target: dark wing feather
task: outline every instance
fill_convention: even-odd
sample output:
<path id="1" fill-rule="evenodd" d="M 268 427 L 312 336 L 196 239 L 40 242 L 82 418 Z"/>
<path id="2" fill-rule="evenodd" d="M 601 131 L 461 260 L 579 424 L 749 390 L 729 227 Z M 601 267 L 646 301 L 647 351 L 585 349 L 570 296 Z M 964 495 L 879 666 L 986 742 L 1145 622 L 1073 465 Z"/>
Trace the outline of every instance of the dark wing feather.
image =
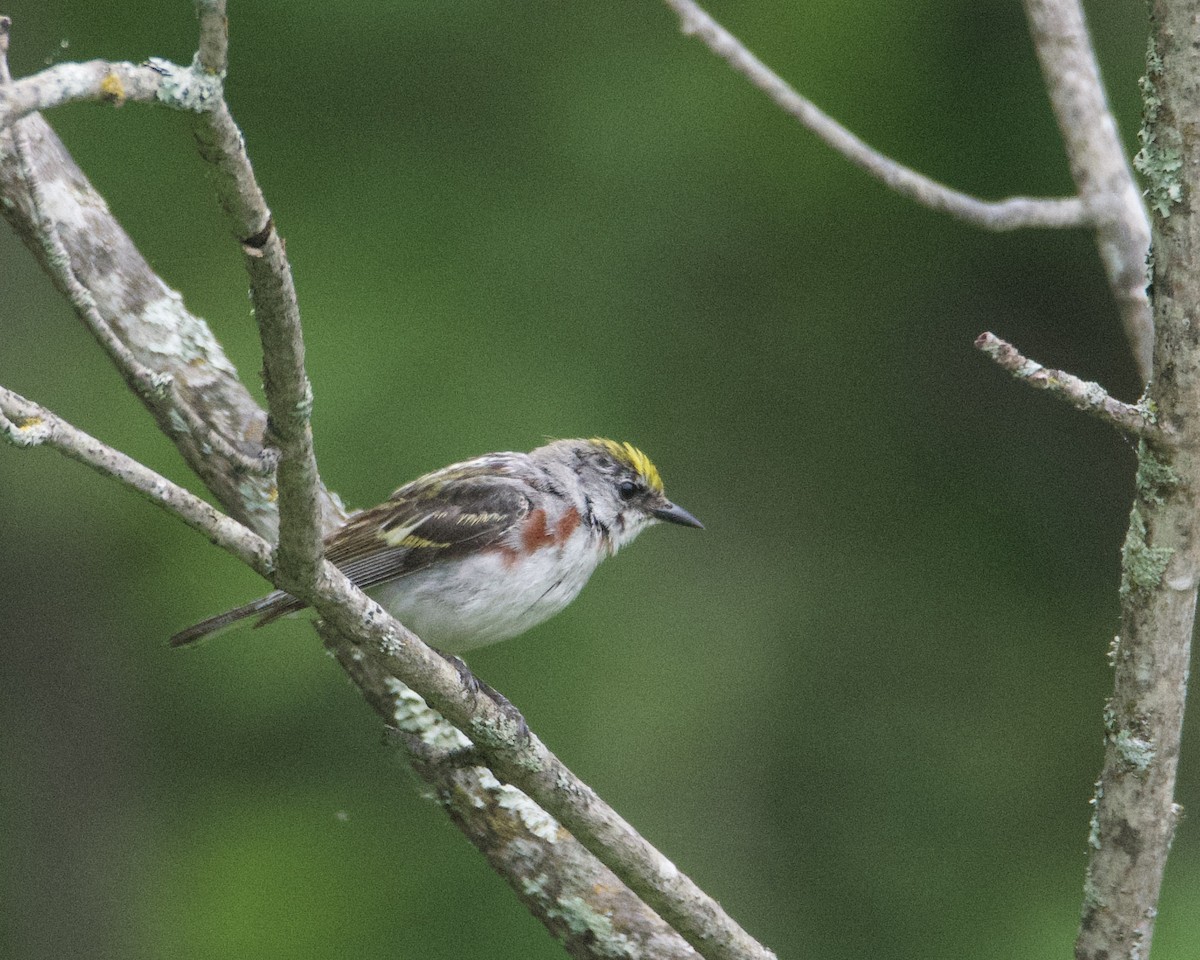
<path id="1" fill-rule="evenodd" d="M 530 503 L 521 481 L 495 475 L 454 477 L 438 481 L 435 476 L 399 489 L 387 502 L 353 517 L 347 525 L 333 535 L 326 545 L 326 557 L 362 589 L 421 570 L 434 562 L 486 547 L 499 539 L 530 512 Z"/>
<path id="2" fill-rule="evenodd" d="M 357 514 L 326 540 L 326 557 L 363 589 L 422 570 L 437 560 L 456 556 L 494 544 L 531 511 L 525 482 L 512 478 L 509 459 L 522 455 L 500 454 L 448 467 L 401 487 L 385 503 Z M 278 590 L 263 598 L 207 620 L 175 635 L 170 642 L 174 647 L 190 643 L 245 618 L 259 615 L 256 627 L 303 608 L 305 604 Z"/>
<path id="3" fill-rule="evenodd" d="M 422 570 L 432 563 L 486 547 L 500 539 L 532 509 L 523 482 L 472 463 L 443 469 L 400 488 L 384 503 L 355 515 L 326 541 L 326 557 L 362 590 Z M 258 627 L 303 608 L 304 604 L 285 594 L 273 601 L 256 623 Z"/>

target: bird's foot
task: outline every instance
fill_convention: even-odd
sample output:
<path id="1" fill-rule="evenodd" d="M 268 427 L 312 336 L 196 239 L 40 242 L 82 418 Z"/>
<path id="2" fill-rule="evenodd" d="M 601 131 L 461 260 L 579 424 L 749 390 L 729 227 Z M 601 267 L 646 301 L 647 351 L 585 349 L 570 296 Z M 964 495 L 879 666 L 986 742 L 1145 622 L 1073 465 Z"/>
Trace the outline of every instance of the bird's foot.
<path id="1" fill-rule="evenodd" d="M 524 740 L 529 737 L 530 731 L 526 720 L 517 708 L 501 693 L 477 677 L 460 657 L 440 651 L 437 652 L 455 668 L 463 685 L 476 698 L 481 694 L 491 700 L 517 729 L 518 739 Z"/>

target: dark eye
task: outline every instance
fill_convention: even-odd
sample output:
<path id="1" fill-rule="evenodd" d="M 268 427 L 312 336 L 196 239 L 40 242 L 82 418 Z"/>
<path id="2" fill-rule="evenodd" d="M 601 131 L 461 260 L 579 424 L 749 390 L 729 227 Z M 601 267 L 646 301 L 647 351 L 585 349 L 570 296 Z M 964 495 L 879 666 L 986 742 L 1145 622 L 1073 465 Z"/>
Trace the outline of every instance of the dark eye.
<path id="1" fill-rule="evenodd" d="M 619 496 L 624 500 L 629 500 L 635 496 L 639 489 L 638 484 L 634 481 L 630 479 L 624 479 L 618 484 L 617 488 Z"/>

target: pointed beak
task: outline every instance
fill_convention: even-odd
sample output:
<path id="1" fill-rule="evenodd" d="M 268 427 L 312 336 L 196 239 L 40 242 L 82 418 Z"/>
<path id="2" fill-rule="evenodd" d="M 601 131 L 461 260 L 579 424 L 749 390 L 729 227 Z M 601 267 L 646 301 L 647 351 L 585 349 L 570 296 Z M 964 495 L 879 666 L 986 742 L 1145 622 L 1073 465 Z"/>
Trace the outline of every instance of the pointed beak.
<path id="1" fill-rule="evenodd" d="M 685 509 L 677 505 L 667 502 L 664 506 L 651 510 L 652 515 L 659 520 L 697 528 L 704 529 L 703 524 Z"/>

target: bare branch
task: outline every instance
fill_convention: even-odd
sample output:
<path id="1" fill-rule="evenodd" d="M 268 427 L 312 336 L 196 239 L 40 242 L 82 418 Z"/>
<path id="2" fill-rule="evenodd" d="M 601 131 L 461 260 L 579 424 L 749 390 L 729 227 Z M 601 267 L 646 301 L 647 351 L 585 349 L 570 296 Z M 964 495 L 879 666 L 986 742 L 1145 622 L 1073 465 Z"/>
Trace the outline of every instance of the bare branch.
<path id="1" fill-rule="evenodd" d="M 757 58 L 735 37 L 692 0 L 664 0 L 680 17 L 684 34 L 697 36 L 710 50 L 762 90 L 782 109 L 836 151 L 891 189 L 928 208 L 949 214 L 960 220 L 985 229 L 1001 231 L 1032 227 L 1049 228 L 1068 228 L 1091 225 L 1091 214 L 1078 198 L 1036 198 L 1016 197 L 994 202 L 984 201 L 945 186 L 903 165 L 876 151 L 801 95 Z"/>
<path id="2" fill-rule="evenodd" d="M 279 567 L 288 591 L 297 594 L 317 576 L 323 553 L 320 494 L 321 488 L 311 433 L 312 388 L 304 367 L 304 348 L 299 311 L 290 264 L 246 153 L 244 140 L 222 96 L 196 115 L 195 132 L 201 155 L 213 168 L 218 197 L 241 247 L 251 286 L 251 298 L 263 348 L 263 379 L 269 410 L 269 436 L 281 453 L 276 475 L 279 504 Z M 202 60 L 210 60 L 219 74 L 224 62 L 225 0 L 204 0 L 198 7 L 201 22 Z"/>
<path id="3" fill-rule="evenodd" d="M 0 212 L 69 299 L 82 319 L 191 466 L 237 518 L 270 538 L 276 529 L 274 479 L 270 475 L 271 455 L 264 447 L 265 418 L 204 321 L 187 311 L 180 296 L 154 273 L 50 128 L 40 117 L 31 114 L 0 134 Z M 327 529 L 333 529 L 345 515 L 335 498 L 325 496 L 323 507 Z M 6 76 L 7 21 L 0 23 L 0 75 Z M 11 90 L 27 82 L 0 83 L 0 106 Z"/>
<path id="4" fill-rule="evenodd" d="M 96 101 L 120 106 L 128 100 L 139 102 L 156 102 L 165 75 L 147 66 L 129 63 L 94 60 L 84 63 L 66 63 L 57 65 L 13 83 L 0 94 L 0 128 L 5 128 L 29 114 L 75 102 Z"/>
<path id="5" fill-rule="evenodd" d="M 420 693 L 426 702 L 468 736 L 500 779 L 516 786 L 560 822 L 708 960 L 773 960 L 774 955 L 756 942 L 713 901 L 576 776 L 507 709 L 465 684 L 457 669 L 353 585 L 338 569 L 326 562 L 311 588 L 299 590 L 297 596 L 313 607 L 347 646 L 337 654 L 371 702 L 390 706 L 393 721 L 404 724 L 411 704 L 398 704 L 397 680 Z M 271 549 L 263 539 L 182 488 L 62 420 L 48 410 L 0 387 L 0 412 L 19 431 L 37 428 L 39 441 L 144 495 L 274 582 L 280 580 Z M 395 713 L 402 706 L 406 717 Z"/>
<path id="6" fill-rule="evenodd" d="M 413 644 L 415 637 L 391 620 L 388 627 L 367 610 L 358 611 L 325 603 L 319 594 L 314 605 L 344 639 L 332 647 L 368 700 L 383 715 L 397 703 L 396 678 L 423 695 L 430 705 L 468 735 L 499 779 L 517 787 L 565 827 L 706 958 L 716 960 L 770 960 L 774 955 L 751 937 L 715 902 L 626 822 L 586 784 L 577 778 L 535 735 L 522 736 L 512 717 L 485 697 L 458 702 L 460 683 L 444 684 L 447 663 L 435 653 L 431 663 Z M 371 630 L 370 644 L 362 643 L 360 625 Z"/>
<path id="7" fill-rule="evenodd" d="M 47 209 L 41 217 L 6 149 L 0 150 L 0 190 L 14 202 L 2 205 L 6 215 L 44 263 L 49 254 L 37 231 L 46 217 L 58 222 L 60 241 L 71 257 L 74 274 L 91 294 L 112 330 L 149 371 L 170 371 L 180 392 L 205 419 L 221 426 L 221 437 L 237 436 L 242 443 L 261 444 L 263 422 L 204 323 L 183 310 L 178 298 L 148 268 L 40 117 L 20 120 Z M 472 731 L 484 756 L 492 752 L 489 742 L 509 744 L 509 766 L 519 782 L 543 760 L 542 789 L 560 792 L 554 806 L 593 805 L 572 817 L 556 813 L 563 824 L 582 816 L 577 832 L 582 837 L 592 834 L 591 850 L 611 844 L 623 853 L 605 855 L 623 863 L 620 874 L 640 879 L 648 900 L 665 899 L 664 918 L 683 915 L 676 926 L 700 944 L 705 957 L 771 957 L 720 910 L 675 868 L 584 788 L 536 740 L 525 741 L 513 717 L 463 688 L 457 672 L 352 587 L 336 569 L 325 565 L 317 582 L 296 590 L 333 624 L 362 642 L 351 654 L 385 677 L 401 655 L 407 666 L 403 674 Z M 177 430 L 169 433 L 189 458 L 223 501 L 263 529 L 270 529 L 275 510 L 270 498 L 260 495 L 228 460 L 215 467 L 203 449 Z M 165 506 L 178 495 L 189 509 L 207 510 L 229 526 L 216 533 L 191 517 L 188 521 L 266 575 L 276 575 L 267 546 L 180 489 L 146 471 L 132 484 Z M 564 839 L 542 840 L 526 822 L 512 823 L 526 845 L 541 850 L 543 869 L 557 881 L 578 870 L 591 871 L 593 888 L 608 884 L 602 866 L 588 856 L 560 859 Z M 48 429 L 42 411 L 8 394 L 11 416 L 0 423 L 4 436 L 26 445 L 65 433 Z M 76 431 L 70 455 L 123 480 L 133 463 Z M 654 931 L 653 917 L 625 886 L 607 889 L 613 907 L 606 915 L 616 928 L 612 940 L 596 940 L 599 948 L 621 942 L 626 916 L 643 916 L 648 931 Z M 277 306 L 286 310 L 287 277 L 274 268 L 271 243 L 279 243 L 266 214 L 265 236 L 240 236 L 252 248 L 266 251 L 264 269 L 275 274 L 266 284 L 285 294 Z M 255 203 L 254 191 L 224 191 L 224 198 L 235 218 L 267 209 Z M 492 773 L 447 762 L 444 766 L 487 792 Z M 236 169 L 240 151 L 221 149 L 217 158 Z M 341 513 L 335 501 L 325 500 L 326 526 Z M 587 936 L 577 939 L 578 955 L 600 956 L 586 951 Z M 229 429 L 228 417 L 244 420 L 247 426 Z M 219 136 L 238 135 L 230 120 Z M 230 540 L 231 530 L 252 537 L 247 541 Z M 575 882 L 588 887 L 586 871 Z M 201 390 L 191 377 L 200 370 Z M 465 805 L 459 815 L 468 821 L 470 813 Z M 488 857 L 503 871 L 502 858 Z M 470 835 L 481 824 L 463 826 Z M 394 698 L 397 680 L 389 684 Z"/>
<path id="8" fill-rule="evenodd" d="M 152 59 L 145 64 L 96 60 L 85 63 L 64 63 L 12 82 L 0 94 L 0 131 L 33 113 L 77 102 L 104 102 L 120 107 L 127 102 L 149 103 L 192 112 L 204 110 L 221 97 L 220 79 L 190 67 L 183 67 L 161 59 Z"/>
<path id="9" fill-rule="evenodd" d="M 44 248 L 44 261 L 55 282 L 121 373 L 130 387 L 155 414 L 159 420 L 182 417 L 181 427 L 247 474 L 268 477 L 273 474 L 277 457 L 274 451 L 265 449 L 253 457 L 242 452 L 202 420 L 194 408 L 175 397 L 174 378 L 168 373 L 157 373 L 144 366 L 107 323 L 90 291 L 80 281 L 73 271 L 71 259 L 61 239 L 57 223 L 44 212 L 47 206 L 40 181 L 33 173 L 31 154 L 21 124 L 12 129 L 13 155 L 28 193 L 33 216 L 37 225 L 36 233 Z M 0 82 L 8 80 L 6 65 L 0 57 Z"/>
<path id="10" fill-rule="evenodd" d="M 1156 375 L 1148 390 L 1157 405 L 1159 422 L 1178 433 L 1178 442 L 1163 450 L 1140 444 L 1136 494 L 1122 551 L 1120 637 L 1111 651 L 1115 685 L 1104 714 L 1104 763 L 1096 788 L 1082 916 L 1075 948 L 1076 960 L 1150 956 L 1161 886 L 1180 813 L 1175 794 L 1200 579 L 1200 345 L 1196 337 L 1195 311 L 1200 299 L 1200 263 L 1194 254 L 1200 244 L 1200 132 L 1195 120 L 1200 113 L 1195 41 L 1197 8 L 1193 0 L 1152 0 L 1151 44 L 1143 90 L 1145 98 L 1144 144 L 1152 144 L 1168 162 L 1156 167 L 1150 193 L 1160 199 L 1152 209 Z"/>
<path id="11" fill-rule="evenodd" d="M 1111 111 L 1108 106 L 1081 5 L 1077 0 L 1025 0 L 1027 16 L 1045 82 L 1067 153 L 1071 172 L 1095 229 L 1097 245 L 1137 368 L 1144 383 L 1152 378 L 1153 320 L 1146 292 L 1146 261 L 1150 244 L 1150 226 L 1142 198 L 1125 155 Z"/>
<path id="12" fill-rule="evenodd" d="M 304 580 L 315 576 L 322 548 L 321 527 L 322 503 L 309 422 L 312 400 L 311 386 L 303 369 L 303 346 L 297 303 L 289 264 L 245 152 L 244 143 L 224 101 L 219 74 L 153 59 L 146 67 L 101 61 L 59 65 L 17 82 L 6 83 L 0 93 L 0 129 L 38 110 L 83 100 L 160 102 L 197 113 L 197 137 L 203 157 L 216 169 L 218 195 L 233 224 L 250 276 L 252 300 L 264 347 L 264 383 L 268 396 L 270 438 L 281 450 L 276 478 L 278 488 L 282 569 Z M 204 57 L 219 67 L 223 61 L 224 2 L 207 0 L 200 7 Z M 151 396 L 165 384 L 156 380 L 152 388 L 102 322 L 89 324 L 139 393 Z M 87 291 L 77 285 L 66 290 L 75 297 Z M 31 194 L 36 212 L 37 196 Z"/>
<path id="13" fill-rule="evenodd" d="M 383 675 L 379 683 L 367 676 L 370 671 L 361 649 L 321 622 L 317 629 L 349 675 L 359 683 L 369 703 L 395 733 L 418 775 L 436 790 L 442 808 L 572 957 L 620 960 L 696 960 L 700 955 L 579 843 L 558 822 L 513 785 L 501 782 L 483 765 L 469 740 L 408 687 Z"/>
<path id="14" fill-rule="evenodd" d="M 46 445 L 105 476 L 117 480 L 183 520 L 186 524 L 238 558 L 264 577 L 270 578 L 274 572 L 271 547 L 265 540 L 194 495 L 129 457 L 76 428 L 46 408 L 0 386 L 0 414 L 6 422 L 3 431 L 5 438 L 19 446 Z"/>
<path id="15" fill-rule="evenodd" d="M 196 0 L 197 11 L 199 22 L 199 41 L 198 62 L 207 73 L 223 78 L 227 67 L 228 43 L 228 22 L 225 9 L 225 0 Z"/>
<path id="16" fill-rule="evenodd" d="M 1021 355 L 1014 346 L 986 331 L 975 340 L 975 346 L 1016 378 L 1034 388 L 1046 391 L 1081 411 L 1102 420 L 1123 433 L 1158 443 L 1165 439 L 1165 433 L 1148 407 L 1125 403 L 1110 396 L 1098 383 L 1086 381 L 1065 371 L 1048 368 Z"/>

